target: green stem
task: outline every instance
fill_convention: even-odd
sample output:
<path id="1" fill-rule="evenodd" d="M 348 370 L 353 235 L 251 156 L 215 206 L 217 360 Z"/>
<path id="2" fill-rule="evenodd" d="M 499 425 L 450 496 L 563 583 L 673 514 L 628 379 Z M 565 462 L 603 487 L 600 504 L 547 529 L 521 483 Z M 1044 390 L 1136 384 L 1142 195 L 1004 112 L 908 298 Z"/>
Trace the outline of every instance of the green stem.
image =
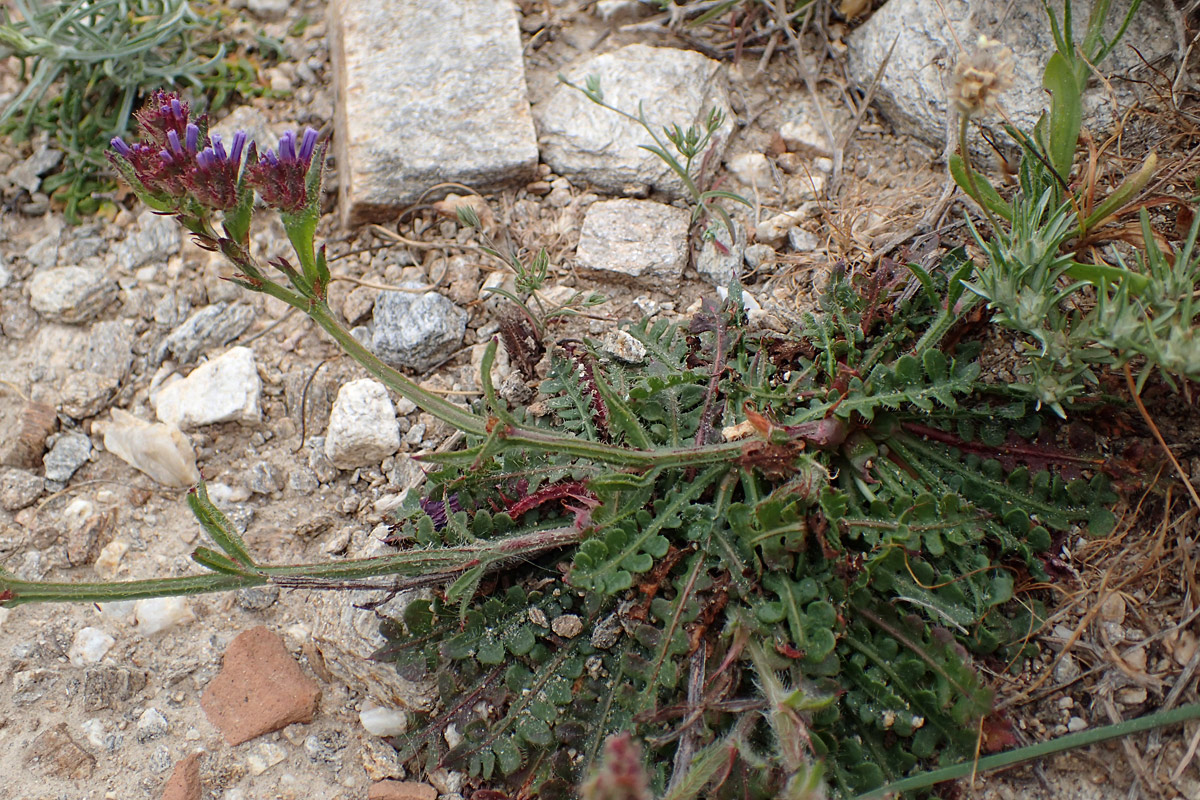
<path id="1" fill-rule="evenodd" d="M 394 368 L 386 364 L 350 334 L 333 316 L 325 302 L 312 300 L 300 305 L 292 303 L 303 310 L 341 346 L 343 350 L 375 377 L 387 386 L 413 402 L 424 411 L 466 433 L 481 436 L 487 436 L 487 419 L 470 412 L 421 387 Z"/>
<path id="2" fill-rule="evenodd" d="M 523 532 L 514 536 L 455 547 L 439 547 L 426 550 L 412 550 L 387 556 L 334 562 L 249 568 L 238 574 L 216 573 L 175 578 L 103 583 L 30 582 L 13 578 L 0 571 L 0 602 L 7 607 L 38 602 L 114 602 L 175 595 L 191 595 L 235 590 L 271 583 L 289 587 L 346 588 L 344 582 L 383 576 L 416 576 L 428 583 L 452 580 L 465 570 L 482 566 L 491 571 L 528 559 L 541 553 L 579 543 L 589 532 L 569 527 Z"/>
<path id="3" fill-rule="evenodd" d="M 952 780 L 1081 747 L 1184 721 L 1200 718 L 1200 704 L 1192 704 L 1167 711 L 1162 711 L 1116 724 L 1063 736 L 1052 740 L 923 773 L 891 783 L 858 796 L 853 800 L 870 800 L 895 796 L 902 792 L 920 790 L 941 782 Z"/>
<path id="4" fill-rule="evenodd" d="M 541 429 L 509 425 L 499 434 L 504 440 L 536 450 L 577 456 L 606 463 L 634 467 L 669 467 L 698 465 L 725 461 L 741 452 L 744 443 L 731 442 L 701 447 L 638 450 L 552 433 Z M 415 403 L 422 409 L 465 433 L 483 437 L 488 436 L 488 419 L 467 411 L 424 389 L 374 355 L 337 322 L 324 302 L 303 300 L 269 282 L 263 287 L 264 291 L 273 286 L 280 290 L 268 292 L 303 310 L 319 325 L 358 363 L 387 386 Z"/>

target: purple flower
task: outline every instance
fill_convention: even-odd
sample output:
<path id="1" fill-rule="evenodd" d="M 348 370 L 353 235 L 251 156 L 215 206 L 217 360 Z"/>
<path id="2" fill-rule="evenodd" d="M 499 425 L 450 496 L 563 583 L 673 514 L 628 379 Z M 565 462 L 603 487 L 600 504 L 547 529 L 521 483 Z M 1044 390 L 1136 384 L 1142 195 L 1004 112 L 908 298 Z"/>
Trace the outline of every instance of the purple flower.
<path id="1" fill-rule="evenodd" d="M 230 152 L 226 153 L 220 134 L 213 133 L 209 146 L 196 153 L 194 158 L 195 166 L 188 172 L 188 188 L 200 203 L 213 209 L 227 210 L 237 205 L 237 184 L 246 137 L 245 131 L 236 131 Z"/>
<path id="2" fill-rule="evenodd" d="M 308 201 L 306 181 L 307 174 L 318 140 L 318 131 L 308 127 L 304 133 L 298 149 L 295 132 L 288 131 L 281 135 L 278 152 L 266 151 L 257 163 L 247 166 L 247 179 L 258 191 L 264 202 L 270 207 L 290 213 L 296 213 L 304 208 Z"/>
<path id="3" fill-rule="evenodd" d="M 434 529 L 440 531 L 448 524 L 448 515 L 462 510 L 457 494 L 451 494 L 444 501 L 430 500 L 423 497 L 420 501 L 421 508 L 433 521 Z"/>
<path id="4" fill-rule="evenodd" d="M 190 108 L 188 104 L 181 101 L 177 94 L 160 90 L 154 93 L 149 100 L 135 115 L 141 134 L 160 148 L 167 147 L 169 134 L 173 132 L 177 136 L 186 135 L 189 124 Z"/>

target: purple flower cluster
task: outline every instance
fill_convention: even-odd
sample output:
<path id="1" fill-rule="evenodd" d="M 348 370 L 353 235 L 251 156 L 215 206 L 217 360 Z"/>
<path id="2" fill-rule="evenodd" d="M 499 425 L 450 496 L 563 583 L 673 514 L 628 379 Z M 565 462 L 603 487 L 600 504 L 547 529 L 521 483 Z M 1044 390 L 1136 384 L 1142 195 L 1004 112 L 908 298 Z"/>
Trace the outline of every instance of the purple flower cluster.
<path id="1" fill-rule="evenodd" d="M 146 190 L 162 199 L 181 201 L 191 199 L 208 208 L 225 211 L 237 206 L 239 176 L 242 170 L 243 153 L 254 151 L 244 131 L 236 131 L 228 151 L 219 134 L 206 135 L 206 119 L 201 117 L 198 125 L 190 120 L 190 106 L 173 93 L 158 90 L 144 107 L 135 114 L 142 140 L 131 145 L 119 137 L 113 138 L 110 156 L 120 167 L 123 163 Z M 247 183 L 257 190 L 267 206 L 293 213 L 303 208 L 307 201 L 306 175 L 317 145 L 318 133 L 309 127 L 297 151 L 295 134 L 289 131 L 281 139 L 278 153 L 267 152 L 257 163 L 247 162 L 245 174 Z"/>
<path id="2" fill-rule="evenodd" d="M 318 141 L 318 132 L 310 127 L 306 129 L 298 149 L 294 132 L 288 131 L 281 136 L 277 154 L 268 150 L 258 162 L 247 166 L 248 181 L 257 189 L 264 202 L 269 206 L 290 213 L 298 212 L 305 207 L 308 201 L 306 179 L 311 160 Z"/>

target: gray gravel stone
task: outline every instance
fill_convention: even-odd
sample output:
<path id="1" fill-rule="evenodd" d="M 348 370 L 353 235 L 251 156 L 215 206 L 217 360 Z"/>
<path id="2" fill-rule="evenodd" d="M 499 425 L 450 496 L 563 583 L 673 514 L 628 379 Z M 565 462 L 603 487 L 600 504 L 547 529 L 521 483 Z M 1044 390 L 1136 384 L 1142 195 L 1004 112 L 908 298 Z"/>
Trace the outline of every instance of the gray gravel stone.
<path id="1" fill-rule="evenodd" d="M 0 252 L 0 290 L 7 288 L 11 283 L 13 278 L 13 274 L 7 263 L 5 255 Z"/>
<path id="2" fill-rule="evenodd" d="M 45 233 L 42 238 L 30 245 L 23 253 L 24 258 L 37 269 L 41 270 L 53 268 L 58 262 L 58 253 L 61 237 L 62 221 L 54 216 L 50 216 L 45 227 Z"/>
<path id="3" fill-rule="evenodd" d="M 59 254 L 62 261 L 68 263 L 80 263 L 85 259 L 99 256 L 107 250 L 108 243 L 103 236 L 103 227 L 98 224 L 92 224 L 70 229 L 65 241 L 61 244 Z"/>
<path id="4" fill-rule="evenodd" d="M 14 468 L 0 468 L 0 507 L 8 511 L 15 511 L 29 506 L 40 496 L 44 489 L 44 479 L 30 472 Z"/>
<path id="5" fill-rule="evenodd" d="M 302 495 L 306 495 L 317 490 L 320 486 L 320 482 L 317 478 L 313 470 L 307 467 L 298 467 L 291 470 L 288 479 L 288 486 L 296 493 Z"/>
<path id="6" fill-rule="evenodd" d="M 25 706 L 32 705 L 37 702 L 57 683 L 58 675 L 54 670 L 46 669 L 31 669 L 15 672 L 12 676 L 12 702 L 18 706 Z"/>
<path id="7" fill-rule="evenodd" d="M 451 180 L 484 191 L 531 179 L 538 159 L 538 149 L 527 97 L 522 49 L 515 8 L 509 0 L 476 0 L 470 3 L 445 3 L 438 0 L 379 0 L 370 3 L 336 0 L 332 3 L 331 52 L 337 88 L 336 143 L 343 222 L 352 223 L 375 219 L 413 201 L 431 185 Z"/>
<path id="8" fill-rule="evenodd" d="M 589 208 L 583 223 L 577 253 L 578 266 L 583 270 L 597 273 L 600 277 L 617 282 L 636 284 L 669 292 L 677 287 L 687 260 L 687 237 L 691 219 L 687 211 L 652 201 L 624 199 L 593 203 Z"/>
<path id="9" fill-rule="evenodd" d="M 744 259 L 748 267 L 756 270 L 769 267 L 774 262 L 776 255 L 775 249 L 769 245 L 760 243 L 746 246 L 744 253 Z"/>
<path id="10" fill-rule="evenodd" d="M 712 236 L 706 236 L 696 260 L 696 268 L 701 278 L 716 287 L 727 288 L 735 277 L 739 277 L 746 243 L 746 229 L 739 223 L 734 224 L 736 239 L 732 241 L 728 230 L 722 223 L 715 223 L 709 230 Z"/>
<path id="11" fill-rule="evenodd" d="M 78 323 L 93 318 L 115 301 L 118 293 L 118 287 L 103 270 L 74 266 L 64 266 L 36 271 L 28 285 L 31 306 L 46 319 L 67 323 Z"/>
<path id="12" fill-rule="evenodd" d="M 181 363 L 190 363 L 200 354 L 225 345 L 244 332 L 258 316 L 258 312 L 250 305 L 243 303 L 222 303 L 207 306 L 196 311 L 181 325 L 172 331 L 153 351 L 153 360 L 156 365 L 169 355 Z"/>
<path id="13" fill-rule="evenodd" d="M 639 124 L 598 105 L 573 88 L 560 84 L 534 110 L 539 128 L 543 159 L 560 175 L 576 183 L 587 182 L 609 193 L 643 195 L 652 188 L 677 197 L 684 195 L 683 183 L 661 159 L 639 147 L 652 141 Z M 593 58 L 567 71 L 567 78 L 582 87 L 589 76 L 598 76 L 605 101 L 635 115 L 641 102 L 649 123 L 657 133 L 666 125 L 703 124 L 713 107 L 725 114 L 726 121 L 715 137 L 714 164 L 719 163 L 733 125 L 723 71 L 720 64 L 694 51 L 634 44 Z"/>
<path id="14" fill-rule="evenodd" d="M 77 469 L 87 462 L 92 450 L 91 440 L 87 435 L 77 432 L 70 432 L 60 435 L 43 458 L 44 472 L 46 480 L 64 483 L 70 480 Z"/>
<path id="15" fill-rule="evenodd" d="M 311 437 L 306 441 L 305 446 L 308 452 L 308 460 L 309 466 L 315 478 L 321 483 L 329 483 L 337 478 L 338 471 L 327 456 L 325 450 L 326 437 Z"/>
<path id="16" fill-rule="evenodd" d="M 123 703 L 131 699 L 143 690 L 147 684 L 147 673 L 124 666 L 102 666 L 85 670 L 82 691 L 84 712 L 92 712 L 104 709 L 119 709 Z"/>
<path id="17" fill-rule="evenodd" d="M 896 44 L 875 96 L 880 108 L 898 129 L 939 147 L 944 144 L 949 115 L 947 94 L 961 43 L 971 52 L 980 33 L 997 38 L 1013 49 L 1015 57 L 1013 88 L 998 97 L 1008 117 L 1018 128 L 1029 131 L 1048 102 L 1041 84 L 1046 58 L 1055 51 L 1050 27 L 1041 3 L 999 0 L 890 0 L 847 38 L 849 77 L 863 87 L 870 85 L 889 50 Z M 1106 74 L 1131 74 L 1144 79 L 1150 75 L 1146 65 L 1174 52 L 1174 34 L 1159 0 L 1147 0 L 1134 19 L 1122 41 L 1099 67 Z M 1084 115 L 1086 127 L 1108 128 L 1116 121 L 1108 89 L 1097 87 L 1084 95 Z M 1073 16 L 1077 40 L 1083 35 L 1090 4 L 1087 0 L 1076 0 Z M 1112 81 L 1119 108 L 1128 108 L 1133 99 L 1132 84 L 1126 81 Z M 1109 17 L 1106 36 L 1112 36 L 1128 3 L 1117 3 Z M 998 114 L 980 121 L 998 130 L 1003 121 Z M 1160 66 L 1168 75 L 1173 71 L 1169 65 Z"/>
<path id="18" fill-rule="evenodd" d="M 324 445 L 325 454 L 333 465 L 341 469 L 352 469 L 365 466 L 376 466 L 400 447 L 400 440 L 394 407 L 383 384 L 371 379 L 360 379 L 341 386 L 333 405 Z"/>
<path id="19" fill-rule="evenodd" d="M 289 0 L 247 0 L 247 8 L 253 14 L 261 18 L 271 20 L 277 20 L 283 18 L 286 14 L 291 4 Z"/>
<path id="20" fill-rule="evenodd" d="M 116 245 L 114 249 L 117 263 L 123 269 L 129 271 L 149 262 L 165 263 L 167 257 L 179 252 L 181 244 L 181 228 L 173 218 L 157 214 L 147 208 L 138 215 L 137 227 L 129 233 L 125 240 Z"/>
<path id="21" fill-rule="evenodd" d="M 281 590 L 276 584 L 238 590 L 235 594 L 235 602 L 238 607 L 247 611 L 262 611 L 273 605 L 278 599 Z"/>
<path id="22" fill-rule="evenodd" d="M 800 252 L 810 252 L 817 249 L 819 245 L 819 241 L 816 235 L 800 227 L 795 227 L 788 231 L 788 239 L 789 245 L 793 251 Z"/>
<path id="23" fill-rule="evenodd" d="M 281 490 L 286 480 L 285 473 L 277 467 L 265 461 L 260 461 L 252 466 L 249 473 L 247 484 L 251 492 L 262 495 L 271 495 Z"/>
<path id="24" fill-rule="evenodd" d="M 304 740 L 304 748 L 311 761 L 338 764 L 341 760 L 341 752 L 347 747 L 347 737 L 344 732 L 334 729 L 311 735 Z"/>
<path id="25" fill-rule="evenodd" d="M 151 707 L 145 710 L 139 717 L 136 724 L 136 737 L 139 742 L 150 741 L 167 733 L 169 726 L 168 721 L 158 709 Z"/>
<path id="26" fill-rule="evenodd" d="M 43 141 L 34 153 L 22 162 L 9 170 L 6 177 L 11 182 L 32 194 L 39 189 L 41 182 L 41 176 L 48 172 L 59 164 L 64 156 L 63 152 L 49 147 Z"/>
<path id="27" fill-rule="evenodd" d="M 377 296 L 374 309 L 374 326 L 371 349 L 383 360 L 395 366 L 426 370 L 450 356 L 461 343 L 466 329 L 468 314 L 445 297 L 432 291 L 419 294 L 410 292 L 384 291 Z M 402 283 L 401 288 L 416 288 L 420 284 Z"/>

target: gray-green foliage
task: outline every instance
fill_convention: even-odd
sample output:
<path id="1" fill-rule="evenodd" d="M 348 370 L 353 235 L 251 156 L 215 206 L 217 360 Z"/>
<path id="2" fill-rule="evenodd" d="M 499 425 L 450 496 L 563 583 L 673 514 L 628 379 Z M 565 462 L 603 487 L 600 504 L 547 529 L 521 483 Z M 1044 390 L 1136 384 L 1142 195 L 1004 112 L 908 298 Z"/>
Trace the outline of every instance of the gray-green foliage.
<path id="1" fill-rule="evenodd" d="M 226 59 L 226 46 L 216 41 L 215 23 L 198 15 L 187 0 L 11 0 L 0 7 L 0 57 L 15 56 L 20 66 L 21 90 L 0 109 L 0 129 L 22 138 L 37 130 L 49 131 L 67 156 L 66 169 L 44 182 L 48 192 L 62 189 L 68 215 L 95 212 L 99 202 L 91 195 L 103 185 L 95 173 L 107 163 L 102 155 L 111 138 L 125 133 L 135 104 L 156 87 L 186 85 L 203 92 L 210 90 L 216 107 L 234 90 L 248 96 L 260 92 L 254 85 L 255 71 L 245 59 Z"/>
<path id="2" fill-rule="evenodd" d="M 523 570 L 487 577 L 484 592 L 418 601 L 386 633 L 392 642 L 378 657 L 392 661 L 406 678 L 436 680 L 442 702 L 416 733 L 398 740 L 404 754 L 494 781 L 508 780 L 534 786 L 540 797 L 568 797 L 611 734 L 632 729 L 646 746 L 653 790 L 671 797 L 818 797 L 824 779 L 837 794 L 853 794 L 905 774 L 923 761 L 970 757 L 979 719 L 991 711 L 991 695 L 972 665 L 978 655 L 1020 659 L 1022 635 L 1038 623 L 1037 607 L 1011 605 L 1015 573 L 1042 574 L 1038 553 L 1050 545 L 1052 530 L 1111 527 L 1110 493 L 1102 476 L 1066 478 L 1054 467 L 1073 461 L 1049 447 L 1018 442 L 1039 432 L 1041 419 L 1015 396 L 984 391 L 970 346 L 949 357 L 920 335 L 949 312 L 920 295 L 911 302 L 839 279 L 796 339 L 751 335 L 737 301 L 702 312 L 689 326 L 641 323 L 629 329 L 650 353 L 645 364 L 631 368 L 582 343 L 557 352 L 540 404 L 554 412 L 539 423 L 594 441 L 671 453 L 720 440 L 719 427 L 749 417 L 759 428 L 729 460 L 703 465 L 626 470 L 591 459 L 512 448 L 482 459 L 487 446 L 444 457 L 431 496 L 463 508 L 439 531 L 415 500 L 396 537 L 434 548 L 514 529 L 575 525 L 594 532 L 569 554 L 536 559 Z M 741 768 L 697 779 L 680 749 L 720 752 Z M 956 253 L 930 278 L 937 298 L 964 259 Z M 463 738 L 447 748 L 443 732 L 452 726 Z M 796 730 L 805 730 L 812 747 L 797 743 Z"/>
<path id="3" fill-rule="evenodd" d="M 1110 245 L 1105 261 L 1091 263 L 1081 260 L 1105 239 L 1103 227 L 1134 200 L 1154 174 L 1158 158 L 1151 152 L 1142 166 L 1105 195 L 1096 198 L 1095 171 L 1082 170 L 1071 184 L 1082 121 L 1082 96 L 1091 71 L 1117 44 L 1141 2 L 1132 1 L 1115 35 L 1107 40 L 1102 33 L 1111 11 L 1111 0 L 1093 3 L 1082 42 L 1072 39 L 1072 6 L 1067 0 L 1061 20 L 1046 6 L 1057 48 L 1045 67 L 1043 86 L 1051 93 L 1051 105 L 1030 134 L 1008 128 L 1022 150 L 1018 190 L 1007 200 L 968 161 L 965 115 L 960 130 L 960 154 L 951 158 L 951 171 L 959 186 L 978 202 L 992 225 L 987 236 L 971 228 L 985 255 L 968 287 L 989 303 L 996 323 L 1021 333 L 1021 382 L 1016 387 L 1063 415 L 1065 405 L 1097 384 L 1097 368 L 1121 366 L 1137 356 L 1144 360 L 1141 381 L 1157 369 L 1168 379 L 1200 380 L 1200 346 L 1194 334 L 1198 310 L 1193 297 L 1200 278 L 1200 261 L 1195 252 L 1195 225 L 1180 247 L 1165 252 L 1144 208 L 1140 213 L 1139 240 L 1131 256 Z"/>

